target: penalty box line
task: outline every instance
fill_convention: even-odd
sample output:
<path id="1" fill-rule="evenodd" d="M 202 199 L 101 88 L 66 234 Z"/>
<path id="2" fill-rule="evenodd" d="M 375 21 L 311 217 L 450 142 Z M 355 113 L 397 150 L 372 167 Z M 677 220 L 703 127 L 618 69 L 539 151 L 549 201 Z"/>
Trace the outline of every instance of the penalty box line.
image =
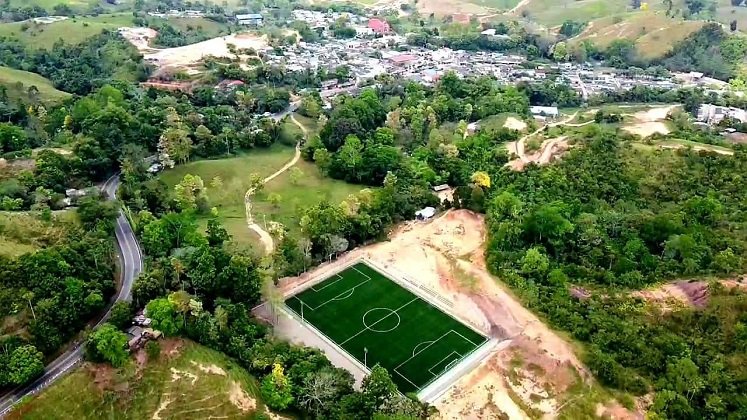
<path id="1" fill-rule="evenodd" d="M 444 360 L 446 360 L 455 354 L 458 356 L 458 360 L 463 357 L 463 355 L 455 351 L 453 351 L 447 355 L 442 359 L 428 369 L 428 371 L 434 376 L 436 376 L 440 373 L 434 373 L 432 369 L 437 366 L 441 364 Z M 441 371 L 445 371 L 450 366 L 453 361 L 451 363 L 447 364 L 443 370 Z"/>
<path id="2" fill-rule="evenodd" d="M 301 299 L 297 295 L 293 297 L 301 303 L 301 305 L 306 307 L 314 311 L 320 308 L 333 301 L 339 300 L 343 300 L 349 298 L 354 293 L 355 289 L 363 285 L 369 281 L 369 278 L 344 291 L 340 293 L 334 297 L 322 303 L 315 307 L 313 307 L 307 304 Z M 349 294 L 341 299 L 339 298 L 346 294 Z"/>
<path id="3" fill-rule="evenodd" d="M 409 378 L 408 378 L 397 370 L 419 355 L 433 345 L 451 333 L 455 333 L 468 342 L 472 343 L 474 346 L 474 343 L 456 331 L 450 330 L 435 340 L 429 342 L 427 341 L 418 344 L 415 348 L 421 344 L 428 343 L 424 348 L 416 352 L 409 358 L 394 368 L 393 371 L 406 380 L 411 384 L 416 387 L 419 392 L 422 388 L 413 383 Z M 447 357 L 451 356 L 450 353 Z M 437 376 L 435 373 L 433 376 Z M 434 367 L 432 365 L 431 369 Z M 429 373 L 433 374 L 431 373 L 429 369 Z"/>
<path id="4" fill-rule="evenodd" d="M 319 292 L 331 286 L 344 279 L 339 273 L 338 273 L 333 274 L 337 277 L 335 280 L 329 283 L 318 289 L 317 290 L 316 285 L 310 286 L 312 287 L 309 288 L 315 292 Z M 331 277 L 327 279 L 328 281 Z"/>

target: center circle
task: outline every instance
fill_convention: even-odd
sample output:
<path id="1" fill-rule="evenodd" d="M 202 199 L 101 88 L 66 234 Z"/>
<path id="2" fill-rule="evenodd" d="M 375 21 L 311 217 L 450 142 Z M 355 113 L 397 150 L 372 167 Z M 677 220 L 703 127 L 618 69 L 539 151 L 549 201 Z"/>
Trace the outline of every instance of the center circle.
<path id="1" fill-rule="evenodd" d="M 372 308 L 363 315 L 363 324 L 365 328 L 373 332 L 381 333 L 385 333 L 395 330 L 400 324 L 400 318 L 396 311 L 386 308 Z"/>

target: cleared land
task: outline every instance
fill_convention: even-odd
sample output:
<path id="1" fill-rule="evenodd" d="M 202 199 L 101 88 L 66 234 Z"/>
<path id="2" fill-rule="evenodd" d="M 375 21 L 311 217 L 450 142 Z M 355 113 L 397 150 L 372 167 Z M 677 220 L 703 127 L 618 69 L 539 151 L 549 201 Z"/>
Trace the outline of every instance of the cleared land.
<path id="1" fill-rule="evenodd" d="M 390 372 L 394 381 L 402 393 L 418 391 L 445 372 L 486 341 L 485 337 L 446 314 L 364 263 L 358 263 L 286 300 L 286 305 L 322 332 L 360 362 L 370 366 L 379 364 Z"/>
<path id="2" fill-rule="evenodd" d="M 7 88 L 10 99 L 18 99 L 28 97 L 27 89 L 34 85 L 39 90 L 39 99 L 43 102 L 53 102 L 60 101 L 72 95 L 68 93 L 57 89 L 53 85 L 51 81 L 42 76 L 35 73 L 13 69 L 8 67 L 0 66 L 0 84 Z"/>
<path id="3" fill-rule="evenodd" d="M 53 220 L 49 222 L 41 220 L 33 215 L 21 212 L 0 212 L 0 256 L 13 257 L 59 243 L 67 234 L 65 223 L 77 224 L 77 217 L 74 211 L 60 211 L 53 213 Z"/>
<path id="4" fill-rule="evenodd" d="M 258 236 L 247 227 L 244 197 L 250 186 L 250 174 L 256 173 L 263 177 L 271 175 L 292 159 L 294 154 L 294 148 L 280 145 L 275 145 L 267 149 L 256 149 L 236 157 L 211 160 L 202 160 L 180 165 L 161 174 L 161 179 L 171 188 L 181 181 L 186 174 L 199 175 L 207 186 L 208 205 L 218 209 L 220 221 L 232 236 L 232 241 L 238 245 L 246 247 L 256 247 L 260 245 Z M 252 213 L 255 221 L 261 225 L 266 221 L 276 221 L 284 224 L 292 234 L 299 232 L 297 209 L 313 205 L 325 200 L 335 204 L 340 202 L 351 194 L 359 191 L 362 187 L 349 184 L 323 176 L 313 164 L 299 160 L 294 167 L 301 169 L 302 175 L 294 184 L 293 179 L 293 169 L 284 172 L 266 184 L 262 190 L 254 195 L 252 202 Z M 278 194 L 282 200 L 274 205 L 270 200 L 270 194 Z M 220 187 L 215 187 L 211 185 L 216 178 L 220 179 Z"/>
<path id="5" fill-rule="evenodd" d="M 483 255 L 485 235 L 484 217 L 465 210 L 449 212 L 428 223 L 410 222 L 402 224 L 391 233 L 388 240 L 357 248 L 331 264 L 325 264 L 302 276 L 282 280 L 279 286 L 282 292 L 288 293 L 314 279 L 328 276 L 360 257 L 373 261 L 390 272 L 401 274 L 454 303 L 451 311 L 458 317 L 479 326 L 481 330 L 490 331 L 489 336 L 503 341 L 479 366 L 456 381 L 448 391 L 434 402 L 443 419 L 556 418 L 597 418 L 596 403 L 606 405 L 614 398 L 596 385 L 575 355 L 574 346 L 545 325 L 494 277 L 487 272 Z M 622 417 L 618 411 L 613 418 L 636 418 L 632 412 Z M 296 336 L 293 341 L 303 343 L 309 338 Z M 275 329 L 278 334 L 287 333 L 281 329 Z"/>
<path id="6" fill-rule="evenodd" d="M 161 357 L 157 360 L 149 360 L 143 351 L 136 354 L 135 361 L 119 371 L 105 365 L 85 364 L 57 382 L 42 394 L 30 400 L 9 415 L 9 419 L 184 419 L 229 418 L 253 418 L 260 415 L 278 417 L 268 412 L 265 406 L 258 400 L 259 392 L 256 381 L 241 367 L 224 355 L 191 342 L 179 340 L 167 340 L 162 343 Z"/>
<path id="7" fill-rule="evenodd" d="M 18 39 L 29 47 L 37 49 L 51 49 L 55 42 L 61 39 L 68 44 L 78 44 L 106 29 L 115 30 L 120 27 L 132 25 L 132 13 L 119 13 L 94 16 L 78 17 L 48 24 L 38 24 L 31 22 L 21 22 L 0 24 L 0 35 Z"/>

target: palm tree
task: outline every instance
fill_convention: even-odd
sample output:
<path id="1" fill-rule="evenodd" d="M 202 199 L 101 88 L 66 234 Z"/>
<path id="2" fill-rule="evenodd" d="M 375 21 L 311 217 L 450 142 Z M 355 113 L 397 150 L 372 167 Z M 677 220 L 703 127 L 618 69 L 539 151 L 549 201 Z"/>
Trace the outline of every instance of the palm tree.
<path id="1" fill-rule="evenodd" d="M 181 260 L 175 257 L 172 257 L 170 261 L 170 262 L 175 274 L 177 283 L 181 283 L 181 289 L 184 290 L 185 288 L 183 283 L 181 280 L 181 275 L 185 272 L 185 268 Z"/>

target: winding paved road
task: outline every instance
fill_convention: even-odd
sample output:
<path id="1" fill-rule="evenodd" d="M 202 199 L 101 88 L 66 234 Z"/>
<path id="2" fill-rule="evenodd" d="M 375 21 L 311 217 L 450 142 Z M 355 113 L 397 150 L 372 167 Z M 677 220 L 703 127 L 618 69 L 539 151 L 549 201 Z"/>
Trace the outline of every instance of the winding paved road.
<path id="1" fill-rule="evenodd" d="M 120 263 L 120 287 L 115 299 L 112 303 L 120 301 L 129 301 L 131 297 L 132 286 L 136 277 L 143 269 L 142 254 L 129 221 L 121 209 L 116 222 L 115 233 Z M 75 366 L 83 359 L 84 347 L 83 342 L 75 342 L 70 349 L 58 357 L 46 367 L 43 375 L 32 383 L 15 389 L 0 398 L 0 417 L 4 417 L 22 398 L 35 394 L 44 389 Z M 116 191 L 119 185 L 119 178 L 116 174 L 110 178 L 103 184 L 102 189 L 107 195 L 110 200 L 115 199 Z M 111 314 L 111 304 L 106 312 L 96 323 L 94 329 L 108 320 Z"/>

